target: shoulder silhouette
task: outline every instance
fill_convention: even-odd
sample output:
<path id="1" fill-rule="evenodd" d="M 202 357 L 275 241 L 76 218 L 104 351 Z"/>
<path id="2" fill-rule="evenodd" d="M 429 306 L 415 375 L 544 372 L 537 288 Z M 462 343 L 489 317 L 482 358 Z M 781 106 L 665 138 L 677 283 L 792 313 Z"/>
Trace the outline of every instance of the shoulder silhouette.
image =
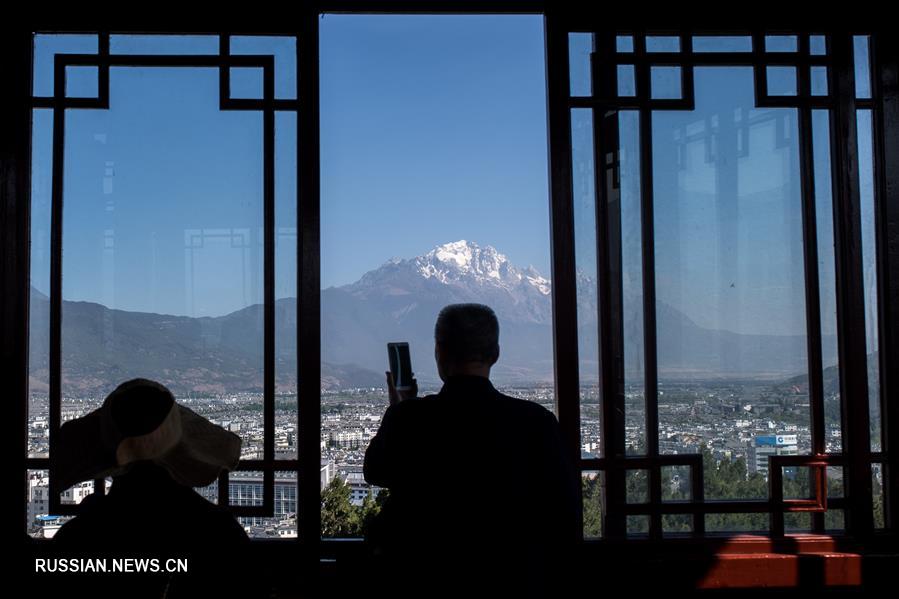
<path id="1" fill-rule="evenodd" d="M 538 404 L 506 395 L 496 389 L 487 376 L 498 355 L 498 322 L 487 306 L 460 305 L 447 307 L 439 316 L 435 334 L 438 369 L 445 384 L 436 395 L 399 401 L 388 408 L 365 456 L 364 475 L 369 482 L 389 489 L 389 497 L 368 537 L 377 554 L 384 555 L 386 571 L 391 571 L 391 589 L 413 592 L 423 584 L 439 583 L 443 589 L 465 589 L 476 579 L 480 587 L 528 595 L 543 593 L 564 564 L 560 562 L 577 537 L 578 485 L 562 446 L 556 416 Z"/>

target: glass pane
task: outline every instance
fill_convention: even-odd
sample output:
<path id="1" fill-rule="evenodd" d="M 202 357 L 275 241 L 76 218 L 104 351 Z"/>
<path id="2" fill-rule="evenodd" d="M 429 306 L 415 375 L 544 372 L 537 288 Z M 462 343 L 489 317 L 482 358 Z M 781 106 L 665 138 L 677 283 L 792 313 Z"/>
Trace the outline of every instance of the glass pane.
<path id="1" fill-rule="evenodd" d="M 261 55 L 274 57 L 274 73 L 275 99 L 297 99 L 297 53 L 296 38 L 292 36 L 231 36 L 230 41 L 230 55 Z"/>
<path id="2" fill-rule="evenodd" d="M 262 216 L 262 113 L 218 110 L 218 69 L 114 68 L 110 74 L 110 110 L 67 110 L 66 121 L 63 252 L 62 391 L 64 411 L 78 409 L 86 402 L 98 402 L 119 383 L 133 377 L 152 378 L 168 386 L 178 400 L 243 437 L 243 456 L 258 456 L 262 446 Z"/>
<path id="3" fill-rule="evenodd" d="M 351 490 L 344 477 L 338 473 L 321 492 L 321 536 L 327 538 L 338 538 L 357 537 L 362 535 L 360 524 L 359 512 L 351 501 Z"/>
<path id="4" fill-rule="evenodd" d="M 680 38 L 676 36 L 648 36 L 646 39 L 646 51 L 650 53 L 663 52 L 680 52 Z"/>
<path id="5" fill-rule="evenodd" d="M 276 472 L 274 478 L 274 515 L 269 517 L 252 517 L 241 516 L 237 519 L 251 538 L 266 539 L 296 539 L 296 472 Z M 229 506 L 262 506 L 264 501 L 264 477 L 261 471 L 238 471 L 229 473 Z M 210 488 L 217 490 L 213 484 Z"/>
<path id="6" fill-rule="evenodd" d="M 692 524 L 693 516 L 686 514 L 666 514 L 662 516 L 662 531 L 664 536 L 675 536 L 690 533 L 694 530 Z"/>
<path id="7" fill-rule="evenodd" d="M 51 539 L 63 524 L 72 517 L 49 514 L 49 470 L 28 470 L 26 477 L 26 530 L 28 535 L 37 539 Z"/>
<path id="8" fill-rule="evenodd" d="M 389 495 L 389 491 L 370 484 L 364 479 L 362 465 L 342 467 L 330 480 L 323 478 L 322 497 L 322 536 L 335 538 L 364 536 L 368 528 L 380 512 L 385 500 Z"/>
<path id="9" fill-rule="evenodd" d="M 275 138 L 275 295 L 276 299 L 275 320 L 275 394 L 275 459 L 296 459 L 298 443 L 297 388 L 298 381 L 297 358 L 297 193 L 297 116 L 295 112 L 277 112 L 275 116 L 276 133 Z"/>
<path id="10" fill-rule="evenodd" d="M 880 379 L 877 298 L 878 285 L 876 257 L 876 228 L 873 154 L 872 117 L 870 110 L 857 110 L 860 193 L 860 216 L 861 222 L 865 309 L 865 323 L 868 381 L 868 399 L 870 423 L 871 451 L 881 451 L 881 429 Z"/>
<path id="11" fill-rule="evenodd" d="M 784 515 L 784 520 L 785 532 L 790 533 L 811 532 L 813 527 L 812 514 L 808 512 L 789 512 Z"/>
<path id="12" fill-rule="evenodd" d="M 617 87 L 618 95 L 622 97 L 632 97 L 636 95 L 636 90 L 635 69 L 634 65 L 618 65 L 617 70 Z"/>
<path id="13" fill-rule="evenodd" d="M 33 74 L 32 92 L 34 96 L 43 97 L 49 97 L 54 95 L 54 66 L 56 54 L 96 54 L 98 50 L 98 40 L 97 35 L 67 34 L 38 34 L 34 35 Z"/>
<path id="14" fill-rule="evenodd" d="M 827 468 L 827 494 L 828 498 L 840 498 L 844 497 L 843 467 L 829 466 Z"/>
<path id="15" fill-rule="evenodd" d="M 634 52 L 634 41 L 633 36 L 627 35 L 620 35 L 616 37 L 616 48 L 617 52 L 622 53 L 630 53 Z"/>
<path id="16" fill-rule="evenodd" d="M 626 450 L 628 454 L 645 454 L 647 447 L 646 433 L 643 304 L 642 232 L 640 166 L 639 115 L 638 111 L 620 111 L 619 116 L 619 184 L 621 212 L 623 302 L 625 318 L 624 333 L 625 411 Z"/>
<path id="17" fill-rule="evenodd" d="M 127 55 L 219 55 L 219 37 L 212 35 L 110 35 L 110 54 Z"/>
<path id="18" fill-rule="evenodd" d="M 654 99 L 678 99 L 682 97 L 681 84 L 681 67 L 651 67 L 651 97 Z"/>
<path id="19" fill-rule="evenodd" d="M 665 466 L 661 468 L 661 496 L 663 501 L 683 501 L 692 499 L 691 467 L 687 466 Z"/>
<path id="20" fill-rule="evenodd" d="M 598 294 L 596 276 L 596 176 L 593 154 L 593 111 L 588 108 L 576 108 L 571 111 L 571 151 L 574 203 L 574 227 L 575 259 L 577 270 L 577 293 L 578 351 L 580 382 L 581 428 L 582 456 L 587 457 L 597 457 L 601 454 L 600 437 Z"/>
<path id="21" fill-rule="evenodd" d="M 630 504 L 640 504 L 649 502 L 649 470 L 626 470 L 626 502 Z"/>
<path id="22" fill-rule="evenodd" d="M 604 473 L 593 471 L 583 471 L 582 478 L 583 522 L 585 539 L 598 538 L 602 537 L 602 521 L 603 511 L 602 502 L 604 479 Z"/>
<path id="23" fill-rule="evenodd" d="M 263 69 L 259 68 L 230 68 L 230 98 L 235 99 L 264 99 L 263 78 Z"/>
<path id="24" fill-rule="evenodd" d="M 885 526 L 885 498 L 883 480 L 883 471 L 882 464 L 878 463 L 873 463 L 872 468 L 873 509 L 874 528 L 882 530 Z"/>
<path id="25" fill-rule="evenodd" d="M 78 482 L 60 493 L 60 500 L 61 504 L 70 505 L 75 505 L 79 504 L 88 496 L 95 492 L 95 486 L 93 480 Z M 106 492 L 111 486 L 111 479 L 106 479 Z"/>
<path id="26" fill-rule="evenodd" d="M 592 96 L 591 54 L 594 48 L 594 36 L 590 33 L 569 33 L 569 62 L 570 96 Z"/>
<path id="27" fill-rule="evenodd" d="M 194 491 L 211 503 L 218 504 L 218 481 L 216 480 L 209 485 L 202 487 L 194 487 Z"/>
<path id="28" fill-rule="evenodd" d="M 798 49 L 797 37 L 790 35 L 784 36 L 778 35 L 774 36 L 770 35 L 765 37 L 765 48 L 767 52 L 796 52 Z"/>
<path id="29" fill-rule="evenodd" d="M 838 365 L 838 352 L 835 259 L 830 143 L 830 132 L 829 111 L 815 109 L 812 113 L 812 126 L 817 242 L 822 355 L 824 411 L 826 434 L 825 443 L 827 452 L 842 452 L 840 377 Z M 798 380 L 800 390 L 808 389 L 802 382 L 808 382 L 805 376 Z"/>
<path id="30" fill-rule="evenodd" d="M 693 41 L 693 51 L 698 53 L 717 52 L 752 52 L 752 39 L 748 36 L 694 36 Z"/>
<path id="31" fill-rule="evenodd" d="M 796 67 L 766 67 L 767 77 L 768 94 L 772 96 L 795 96 L 797 92 Z"/>
<path id="32" fill-rule="evenodd" d="M 696 68 L 696 110 L 653 112 L 653 166 L 659 379 L 659 420 L 664 452 L 704 451 L 706 498 L 754 498 L 767 496 L 767 455 L 810 450 L 808 399 L 792 390 L 791 378 L 807 374 L 802 233 L 796 111 L 792 109 L 759 109 L 754 106 L 753 72 L 747 68 Z M 758 441 L 767 436 L 782 437 L 781 443 Z"/>
<path id="33" fill-rule="evenodd" d="M 853 36 L 855 71 L 856 97 L 860 99 L 864 99 L 871 98 L 871 77 L 869 47 L 869 36 Z"/>
<path id="34" fill-rule="evenodd" d="M 66 68 L 66 97 L 73 98 L 96 98 L 99 93 L 99 75 L 97 67 L 85 66 L 70 66 Z"/>
<path id="35" fill-rule="evenodd" d="M 626 534 L 629 536 L 644 536 L 648 534 L 650 520 L 649 516 L 643 515 L 628 515 L 626 521 Z"/>
<path id="36" fill-rule="evenodd" d="M 501 392 L 552 407 L 553 364 L 543 20 L 535 16 L 501 16 L 325 15 L 321 29 L 321 140 L 322 162 L 321 243 L 322 457 L 332 463 L 349 490 L 325 488 L 335 519 L 323 519 L 322 535 L 362 534 L 353 523 L 359 512 L 346 508 L 369 441 L 377 431 L 386 405 L 387 342 L 407 341 L 420 396 L 438 391 L 443 385 L 435 360 L 434 327 L 439 310 L 450 303 L 475 302 L 491 305 L 500 321 L 500 356 L 489 377 Z M 435 440 L 428 455 L 446 454 L 452 449 Z M 450 498 L 435 498 L 435 507 Z"/>
<path id="37" fill-rule="evenodd" d="M 826 46 L 826 37 L 822 35 L 811 35 L 809 39 L 809 46 L 810 54 L 818 56 L 822 55 L 826 55 L 827 51 Z"/>
<path id="38" fill-rule="evenodd" d="M 762 513 L 739 513 L 735 514 L 707 514 L 705 517 L 705 527 L 707 532 L 756 532 L 763 533 L 768 531 L 769 527 L 769 518 L 768 514 Z"/>
<path id="39" fill-rule="evenodd" d="M 825 531 L 841 531 L 845 530 L 845 514 L 844 510 L 836 510 L 830 509 L 825 512 Z"/>
<path id="40" fill-rule="evenodd" d="M 814 96 L 825 96 L 828 94 L 827 67 L 819 66 L 810 67 L 810 80 L 811 94 Z"/>
<path id="41" fill-rule="evenodd" d="M 814 482 L 815 472 L 811 467 L 784 467 L 782 477 L 782 491 L 784 499 L 814 499 L 813 482 Z"/>
<path id="42" fill-rule="evenodd" d="M 289 540 L 297 538 L 297 473 L 293 471 L 276 471 L 274 477 L 274 516 L 271 520 L 271 525 L 273 529 L 273 535 L 266 529 L 266 534 L 280 540 Z"/>
<path id="43" fill-rule="evenodd" d="M 33 110 L 32 126 L 31 207 L 30 302 L 29 306 L 28 425 L 28 457 L 49 457 L 49 332 L 50 247 L 52 164 L 52 110 Z"/>
<path id="44" fill-rule="evenodd" d="M 768 457 L 777 451 L 773 447 L 762 452 L 756 444 L 737 457 L 733 451 L 729 456 L 722 452 L 714 453 L 707 449 L 703 449 L 704 489 L 704 498 L 709 499 L 762 499 L 768 496 Z"/>
<path id="45" fill-rule="evenodd" d="M 597 264 L 596 259 L 597 243 L 593 113 L 591 109 L 573 109 L 571 113 L 572 133 L 572 161 L 576 267 L 579 374 L 580 378 L 580 408 L 582 457 L 598 457 L 601 453 L 600 437 L 599 364 Z"/>

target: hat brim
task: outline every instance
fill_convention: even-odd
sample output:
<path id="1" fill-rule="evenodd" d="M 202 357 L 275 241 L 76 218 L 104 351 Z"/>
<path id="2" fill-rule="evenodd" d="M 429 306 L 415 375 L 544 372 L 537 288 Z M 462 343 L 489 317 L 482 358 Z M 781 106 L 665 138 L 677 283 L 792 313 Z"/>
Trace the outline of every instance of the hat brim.
<path id="1" fill-rule="evenodd" d="M 207 486 L 216 480 L 222 470 L 232 470 L 237 466 L 240 456 L 241 440 L 239 436 L 216 425 L 186 407 L 176 404 L 180 412 L 182 432 L 181 440 L 170 450 L 153 461 L 166 468 L 176 481 L 186 486 L 197 487 Z"/>
<path id="2" fill-rule="evenodd" d="M 104 406 L 85 416 L 65 423 L 60 429 L 58 440 L 53 449 L 54 457 L 51 461 L 51 476 L 57 480 L 61 489 L 66 489 L 78 482 L 122 474 L 135 462 L 119 463 L 116 458 L 117 448 L 129 439 L 117 439 L 108 411 Z M 223 469 L 232 469 L 237 466 L 240 456 L 241 440 L 239 436 L 212 423 L 189 409 L 175 402 L 172 408 L 178 411 L 181 423 L 181 436 L 171 448 L 150 460 L 165 468 L 176 481 L 186 486 L 201 487 L 213 483 Z"/>
<path id="3" fill-rule="evenodd" d="M 122 470 L 116 461 L 115 448 L 109 446 L 110 433 L 107 413 L 101 408 L 81 417 L 64 423 L 59 431 L 56 445 L 52 448 L 51 465 L 51 480 L 57 481 L 61 490 L 67 489 L 79 482 L 114 475 Z"/>

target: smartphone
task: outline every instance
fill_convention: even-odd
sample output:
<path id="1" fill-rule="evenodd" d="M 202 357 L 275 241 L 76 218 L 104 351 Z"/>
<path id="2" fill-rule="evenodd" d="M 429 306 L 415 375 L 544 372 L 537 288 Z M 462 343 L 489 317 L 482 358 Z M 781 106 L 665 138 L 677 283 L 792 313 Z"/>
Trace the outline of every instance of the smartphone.
<path id="1" fill-rule="evenodd" d="M 390 370 L 396 390 L 407 390 L 411 388 L 413 376 L 411 365 L 411 359 L 409 349 L 409 344 L 406 342 L 391 342 L 387 344 Z"/>

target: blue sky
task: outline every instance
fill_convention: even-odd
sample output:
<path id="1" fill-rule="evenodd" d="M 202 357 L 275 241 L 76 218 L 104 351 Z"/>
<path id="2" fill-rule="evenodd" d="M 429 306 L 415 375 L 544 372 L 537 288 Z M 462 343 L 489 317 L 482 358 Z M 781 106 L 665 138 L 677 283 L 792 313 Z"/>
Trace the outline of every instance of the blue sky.
<path id="1" fill-rule="evenodd" d="M 466 239 L 493 245 L 521 266 L 532 264 L 549 276 L 549 220 L 542 18 L 532 16 L 388 17 L 327 15 L 321 20 L 322 286 L 347 284 L 394 256 L 413 257 L 451 240 Z M 95 301 L 121 309 L 193 315 L 220 315 L 262 300 L 262 113 L 218 111 L 218 74 L 212 69 L 116 68 L 111 73 L 111 110 L 68 110 L 66 136 L 63 293 L 66 299 Z M 295 117 L 281 112 L 276 131 L 277 297 L 295 296 Z M 47 110 L 35 116 L 34 185 L 34 285 L 45 292 L 49 275 L 48 244 L 51 120 Z M 35 93 L 50 95 L 49 58 L 53 51 L 94 51 L 90 37 L 38 38 Z M 296 89 L 290 52 L 280 46 L 276 59 L 278 95 L 288 96 Z M 232 96 L 252 96 L 260 80 L 254 71 L 233 72 Z M 158 51 L 152 38 L 113 38 L 112 52 Z M 70 71 L 70 94 L 91 95 L 97 79 L 88 71 Z M 179 40 L 178 52 L 210 53 L 217 47 L 207 37 Z M 251 40 L 235 40 L 231 45 L 245 52 L 267 49 Z"/>
<path id="2" fill-rule="evenodd" d="M 532 264 L 549 277 L 549 237 L 544 60 L 542 19 L 534 16 L 383 16 L 325 15 L 321 21 L 322 287 L 347 284 L 392 257 L 414 257 L 443 242 L 465 239 L 495 246 L 519 266 Z M 210 69 L 120 69 L 111 74 L 111 111 L 72 110 L 67 115 L 64 234 L 64 297 L 123 309 L 194 315 L 220 315 L 262 300 L 261 114 L 217 110 L 217 73 Z M 666 111 L 653 114 L 657 295 L 703 326 L 748 333 L 801 334 L 805 327 L 795 110 L 756 110 L 749 68 L 705 68 L 696 70 L 696 112 Z M 276 137 L 276 295 L 295 296 L 295 117 L 279 113 Z M 33 282 L 46 293 L 49 277 L 50 112 L 35 111 Z M 636 119 L 622 116 L 625 282 L 629 292 L 640 293 Z M 833 279 L 825 119 L 816 117 L 815 144 L 818 176 L 823 332 L 833 333 Z M 578 170 L 578 154 L 590 143 L 588 122 L 574 115 L 576 200 L 582 207 L 576 226 L 579 266 L 589 273 L 595 269 L 590 171 Z M 234 52 L 275 52 L 279 98 L 295 93 L 295 67 L 291 44 L 242 38 L 233 40 Z M 44 37 L 36 42 L 35 93 L 52 93 L 48 57 L 55 51 L 96 51 L 91 37 Z M 862 177 L 866 288 L 873 291 L 872 180 Z M 159 38 L 114 38 L 113 52 L 150 52 Z M 258 71 L 234 72 L 234 96 L 252 96 L 259 84 Z M 214 39 L 189 38 L 167 48 L 182 52 L 215 53 Z M 863 116 L 859 121 L 863 174 L 870 172 L 870 126 Z M 96 83 L 88 71 L 71 72 L 72 92 L 89 94 Z M 738 142 L 721 144 L 721 123 L 737 128 Z M 748 117 L 757 123 L 748 129 L 736 125 Z"/>
<path id="3" fill-rule="evenodd" d="M 400 16 L 384 17 L 327 15 L 321 20 L 322 150 L 322 286 L 349 282 L 393 256 L 409 257 L 421 254 L 440 243 L 462 239 L 493 245 L 520 266 L 532 264 L 549 276 L 549 241 L 544 52 L 542 18 L 531 16 Z"/>

